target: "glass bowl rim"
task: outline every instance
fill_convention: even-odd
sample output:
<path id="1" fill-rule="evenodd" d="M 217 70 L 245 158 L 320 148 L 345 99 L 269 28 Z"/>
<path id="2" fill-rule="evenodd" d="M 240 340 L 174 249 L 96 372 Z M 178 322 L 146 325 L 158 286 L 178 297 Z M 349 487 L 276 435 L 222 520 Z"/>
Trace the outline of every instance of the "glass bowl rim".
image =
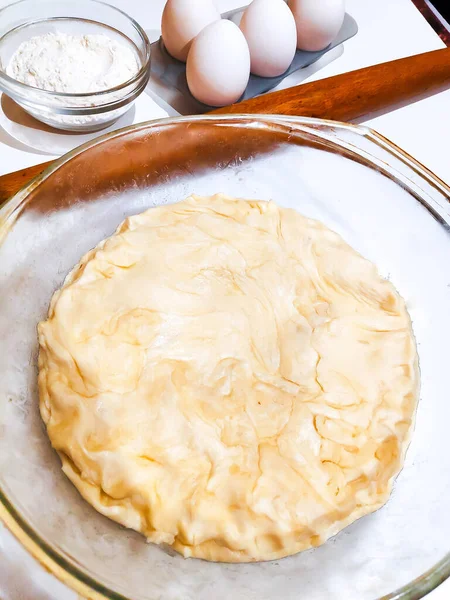
<path id="1" fill-rule="evenodd" d="M 26 99 L 26 94 L 31 90 L 36 94 L 42 97 L 42 100 L 49 98 L 73 99 L 94 98 L 100 98 L 111 93 L 118 92 L 132 85 L 137 85 L 142 79 L 146 77 L 150 69 L 151 53 L 151 46 L 150 41 L 145 31 L 138 22 L 125 12 L 118 8 L 102 0 L 87 0 L 93 4 L 100 4 L 125 17 L 136 31 L 141 39 L 143 43 L 145 51 L 145 57 L 140 68 L 136 74 L 126 81 L 113 87 L 94 92 L 73 93 L 61 92 L 56 92 L 39 88 L 26 84 L 15 79 L 6 74 L 6 72 L 0 67 L 0 81 L 5 81 L 14 91 L 18 95 Z M 45 17 L 24 23 L 9 30 L 0 37 L 0 44 L 14 31 L 39 23 L 58 20 L 72 20 L 92 23 L 96 23 L 106 28 L 115 29 L 101 21 L 79 17 L 68 17 Z M 27 3 L 33 0 L 18 0 L 15 2 L 11 3 L 0 9 L 0 21 L 4 12 L 12 7 Z M 69 105 L 66 110 L 71 110 Z M 93 107 L 87 107 L 92 110 Z"/>
<path id="2" fill-rule="evenodd" d="M 326 140 L 328 136 L 314 127 L 320 126 L 349 131 L 363 137 L 401 161 L 441 194 L 450 202 L 450 186 L 431 171 L 395 144 L 377 132 L 366 126 L 314 118 L 264 114 L 234 114 L 219 114 L 173 117 L 152 120 L 130 126 L 105 134 L 85 143 L 57 159 L 4 203 L 0 205 L 0 215 L 5 217 L 2 228 L 6 225 L 9 218 L 22 204 L 30 193 L 59 168 L 83 152 L 110 139 L 148 128 L 193 122 L 208 122 L 216 125 L 222 121 L 236 122 L 238 126 L 249 121 L 263 122 L 267 125 L 292 123 L 300 131 L 306 131 Z M 80 594 L 93 600 L 133 600 L 107 588 L 59 553 L 33 529 L 15 508 L 0 485 L 0 520 L 37 562 L 62 582 Z M 429 569 L 413 580 L 394 591 L 376 600 L 420 600 L 450 577 L 450 548 L 446 555 Z M 397 170 L 384 163 L 382 170 L 398 174 Z M 340 144 L 334 139 L 335 144 L 348 149 L 348 144 L 341 140 Z M 369 154 L 372 164 L 377 164 L 377 158 Z M 358 148 L 360 155 L 369 153 Z M 0 230 L 0 245 L 3 237 Z M 29 0 L 19 0 L 17 4 Z M 100 0 L 91 0 L 103 4 Z"/>

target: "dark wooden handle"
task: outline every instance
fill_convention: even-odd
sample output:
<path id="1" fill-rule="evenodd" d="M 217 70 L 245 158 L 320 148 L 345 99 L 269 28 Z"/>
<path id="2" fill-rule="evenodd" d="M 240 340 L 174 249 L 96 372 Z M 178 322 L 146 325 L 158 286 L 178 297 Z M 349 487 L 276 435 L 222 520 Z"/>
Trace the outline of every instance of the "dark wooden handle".
<path id="1" fill-rule="evenodd" d="M 450 88 L 450 48 L 430 52 L 365 68 L 268 94 L 213 111 L 214 114 L 246 113 L 251 114 L 277 114 L 316 117 L 344 121 L 354 121 L 366 116 L 390 110 L 446 89 Z M 15 193 L 31 179 L 50 165 L 50 161 L 0 177 L 0 204 Z"/>

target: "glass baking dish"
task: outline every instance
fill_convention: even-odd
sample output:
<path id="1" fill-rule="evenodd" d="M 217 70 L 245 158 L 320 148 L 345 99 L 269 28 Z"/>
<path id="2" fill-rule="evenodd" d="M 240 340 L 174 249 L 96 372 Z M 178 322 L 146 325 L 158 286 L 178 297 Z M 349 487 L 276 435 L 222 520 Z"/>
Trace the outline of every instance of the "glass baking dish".
<path id="1" fill-rule="evenodd" d="M 448 357 L 450 353 L 450 220 L 449 187 L 392 143 L 365 127 L 309 119 L 243 115 L 168 119 L 131 127 L 99 138 L 62 157 L 0 209 L 0 517 L 39 562 L 83 596 L 98 600 L 210 600 L 274 600 L 279 598 L 317 600 L 418 600 L 450 575 L 450 404 L 448 400 Z M 59 459 L 51 448 L 39 415 L 36 384 L 37 322 L 45 316 L 52 293 L 83 254 L 115 230 L 116 226 L 127 216 L 157 205 L 178 201 L 193 192 L 204 195 L 221 192 L 244 198 L 270 199 L 322 221 L 373 262 L 406 299 L 418 344 L 422 384 L 415 429 L 405 463 L 387 506 L 353 524 L 320 547 L 282 560 L 252 564 L 216 564 L 174 555 L 99 515 L 81 497 L 61 472 Z"/>

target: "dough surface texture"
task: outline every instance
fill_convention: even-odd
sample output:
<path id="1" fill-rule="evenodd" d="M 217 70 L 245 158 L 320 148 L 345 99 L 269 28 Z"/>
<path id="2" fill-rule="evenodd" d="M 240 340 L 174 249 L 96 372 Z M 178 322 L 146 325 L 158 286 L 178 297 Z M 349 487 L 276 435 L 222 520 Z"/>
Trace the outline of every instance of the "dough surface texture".
<path id="1" fill-rule="evenodd" d="M 393 480 L 401 468 L 413 424 L 419 381 L 415 343 L 406 306 L 391 283 L 380 277 L 376 268 L 321 223 L 270 202 L 238 200 L 218 195 L 208 198 L 193 196 L 182 202 L 155 208 L 127 219 L 112 236 L 84 256 L 52 299 L 47 320 L 39 324 L 39 375 L 40 409 L 52 444 L 61 457 L 63 470 L 86 500 L 100 512 L 127 527 L 140 531 L 152 542 L 169 544 L 182 555 L 216 561 L 242 562 L 280 558 L 320 544 L 358 518 L 381 507 L 389 497 Z"/>

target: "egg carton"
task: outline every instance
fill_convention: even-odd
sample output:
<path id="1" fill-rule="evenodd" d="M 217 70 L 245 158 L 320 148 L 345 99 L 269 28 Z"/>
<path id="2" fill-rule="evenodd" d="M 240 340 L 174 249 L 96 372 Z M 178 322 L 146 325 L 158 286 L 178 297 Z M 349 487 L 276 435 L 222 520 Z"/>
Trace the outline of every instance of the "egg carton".
<path id="1" fill-rule="evenodd" d="M 333 42 L 321 51 L 307 51 L 297 50 L 290 66 L 282 75 L 270 78 L 258 76 L 251 74 L 245 91 L 239 101 L 251 98 L 269 91 L 274 88 L 282 81 L 291 74 L 314 63 L 331 50 L 356 35 L 358 31 L 358 25 L 352 16 L 346 13 L 341 29 Z M 178 90 L 189 105 L 189 112 L 202 113 L 208 112 L 214 108 L 200 102 L 193 97 L 189 90 L 186 78 L 186 65 L 171 56 L 167 51 L 161 38 L 151 45 L 152 54 L 151 77 L 155 77 L 166 87 Z M 222 18 L 230 20 L 239 25 L 243 13 L 247 6 L 221 14 Z"/>

